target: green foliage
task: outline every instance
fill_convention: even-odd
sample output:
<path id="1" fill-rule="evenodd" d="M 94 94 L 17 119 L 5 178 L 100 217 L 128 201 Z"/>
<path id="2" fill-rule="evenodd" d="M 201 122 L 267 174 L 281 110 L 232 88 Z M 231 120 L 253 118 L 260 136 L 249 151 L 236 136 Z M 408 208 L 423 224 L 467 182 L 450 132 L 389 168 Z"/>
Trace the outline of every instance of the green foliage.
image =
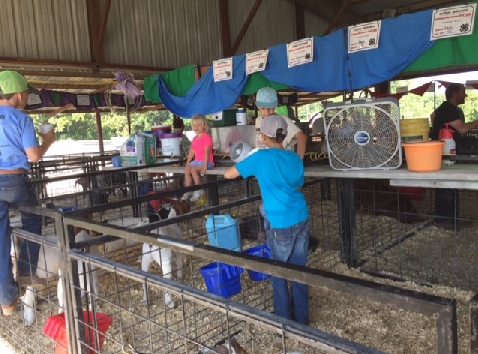
<path id="1" fill-rule="evenodd" d="M 59 140 L 71 139 L 76 140 L 98 140 L 96 120 L 96 115 L 91 113 L 82 114 L 70 113 L 65 113 L 49 119 L 45 114 L 33 115 L 34 126 L 38 127 L 39 125 L 49 123 L 54 125 L 56 134 Z M 172 125 L 173 115 L 168 111 L 153 111 L 145 113 L 131 113 L 131 132 L 142 131 L 149 131 L 153 125 Z M 103 136 L 103 140 L 108 140 L 112 137 L 120 136 L 121 137 L 128 137 L 128 126 L 125 113 L 102 113 L 101 116 Z"/>

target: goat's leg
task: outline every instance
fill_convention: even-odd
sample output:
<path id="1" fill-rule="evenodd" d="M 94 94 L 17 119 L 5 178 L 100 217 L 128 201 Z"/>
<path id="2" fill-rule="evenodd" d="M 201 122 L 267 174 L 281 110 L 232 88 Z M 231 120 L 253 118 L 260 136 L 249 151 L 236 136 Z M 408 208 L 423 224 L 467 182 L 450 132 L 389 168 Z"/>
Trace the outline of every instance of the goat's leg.
<path id="1" fill-rule="evenodd" d="M 149 250 L 148 253 L 145 253 L 145 248 L 143 245 L 143 253 L 141 261 L 141 267 L 142 271 L 147 272 L 148 272 L 152 262 L 151 252 L 148 246 L 147 249 Z M 147 282 L 143 283 L 143 292 L 144 290 L 143 301 L 145 303 L 147 303 L 148 287 L 146 283 Z"/>
<path id="2" fill-rule="evenodd" d="M 66 301 L 64 292 L 62 276 L 62 272 L 60 268 L 58 271 L 59 278 L 57 286 L 57 295 L 59 306 L 59 308 L 58 313 L 62 313 L 64 310 L 64 306 Z"/>
<path id="3" fill-rule="evenodd" d="M 162 269 L 163 275 L 164 278 L 171 279 L 172 277 L 172 253 L 170 249 L 165 248 L 161 248 L 160 251 L 160 265 Z M 175 303 L 171 296 L 168 292 L 165 292 L 164 295 L 165 299 L 165 303 L 169 308 L 173 308 L 175 307 Z"/>
<path id="4" fill-rule="evenodd" d="M 176 252 L 175 251 L 176 261 L 177 271 L 177 275 L 178 279 L 183 279 L 183 269 L 184 265 L 183 264 L 183 257 L 182 253 Z"/>

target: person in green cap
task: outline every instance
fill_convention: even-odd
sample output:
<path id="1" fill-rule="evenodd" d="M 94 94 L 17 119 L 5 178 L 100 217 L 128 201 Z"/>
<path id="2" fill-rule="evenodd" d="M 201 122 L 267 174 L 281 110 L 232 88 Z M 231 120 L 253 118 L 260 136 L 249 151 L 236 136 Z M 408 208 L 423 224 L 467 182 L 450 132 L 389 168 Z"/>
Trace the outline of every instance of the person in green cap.
<path id="1" fill-rule="evenodd" d="M 32 119 L 20 110 L 27 106 L 29 86 L 25 77 L 15 71 L 0 71 L 0 302 L 3 315 L 9 316 L 16 312 L 19 298 L 19 287 L 13 276 L 11 253 L 11 230 L 9 218 L 9 209 L 12 204 L 21 205 L 38 206 L 38 201 L 27 174 L 30 168 L 29 160 L 35 162 L 41 159 L 55 140 L 54 129 L 46 133 L 39 133 L 42 139 L 42 145 L 38 142 Z M 25 284 L 35 282 L 40 244 L 22 240 L 18 262 L 18 271 L 17 282 Z M 42 216 L 29 213 L 21 212 L 22 229 L 39 235 L 42 233 Z"/>

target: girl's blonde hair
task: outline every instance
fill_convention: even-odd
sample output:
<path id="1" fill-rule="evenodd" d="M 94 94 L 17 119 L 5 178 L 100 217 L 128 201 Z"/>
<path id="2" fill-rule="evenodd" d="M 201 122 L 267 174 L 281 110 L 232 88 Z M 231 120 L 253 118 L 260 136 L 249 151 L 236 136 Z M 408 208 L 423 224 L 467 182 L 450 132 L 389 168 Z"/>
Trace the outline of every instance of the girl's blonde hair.
<path id="1" fill-rule="evenodd" d="M 197 114 L 199 115 L 194 115 L 191 119 L 191 123 L 196 120 L 200 120 L 202 122 L 202 126 L 205 131 L 207 131 L 209 127 L 206 117 L 203 115 Z"/>

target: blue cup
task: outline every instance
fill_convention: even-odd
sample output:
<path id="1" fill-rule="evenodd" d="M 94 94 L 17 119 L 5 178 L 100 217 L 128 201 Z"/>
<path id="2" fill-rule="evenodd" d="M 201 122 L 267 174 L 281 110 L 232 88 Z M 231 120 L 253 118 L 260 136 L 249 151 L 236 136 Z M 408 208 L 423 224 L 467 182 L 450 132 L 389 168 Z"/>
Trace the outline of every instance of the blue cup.
<path id="1" fill-rule="evenodd" d="M 113 167 L 122 167 L 122 165 L 121 156 L 114 156 L 111 161 L 112 161 Z"/>

